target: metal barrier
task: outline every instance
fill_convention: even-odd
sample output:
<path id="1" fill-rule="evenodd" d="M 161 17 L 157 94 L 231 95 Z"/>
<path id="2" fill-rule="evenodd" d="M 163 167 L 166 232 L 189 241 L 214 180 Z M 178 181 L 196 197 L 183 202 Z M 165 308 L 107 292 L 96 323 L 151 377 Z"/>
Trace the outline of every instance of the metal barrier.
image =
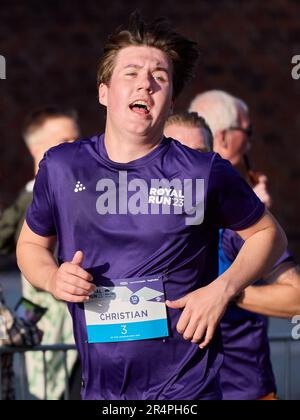
<path id="1" fill-rule="evenodd" d="M 272 335 L 269 339 L 270 343 L 271 351 L 272 354 L 272 344 L 275 343 L 284 344 L 284 358 L 282 362 L 284 367 L 284 379 L 283 377 L 284 384 L 283 389 L 284 387 L 284 395 L 281 397 L 286 400 L 290 400 L 291 398 L 291 346 L 294 342 L 291 338 L 290 336 L 276 335 Z"/>
<path id="2" fill-rule="evenodd" d="M 76 350 L 76 345 L 67 345 L 60 344 L 56 345 L 43 345 L 27 348 L 29 347 L 12 347 L 6 346 L 0 347 L 0 401 L 2 398 L 2 366 L 1 355 L 6 354 L 13 354 L 11 355 L 20 354 L 20 377 L 21 379 L 19 384 L 20 386 L 20 400 L 24 400 L 28 399 L 26 379 L 27 375 L 26 376 L 25 353 L 28 352 L 42 352 L 43 356 L 43 368 L 44 390 L 44 400 L 47 400 L 47 373 L 46 352 L 50 351 L 53 352 L 62 352 L 64 366 L 65 380 L 65 384 L 64 399 L 67 400 L 69 399 L 69 374 L 67 366 L 67 355 L 68 351 L 72 350 Z"/>
<path id="3" fill-rule="evenodd" d="M 300 400 L 300 379 L 299 375 L 300 369 L 300 341 L 293 340 L 289 334 L 278 334 L 274 333 L 269 336 L 271 351 L 271 358 L 278 388 L 278 395 L 280 399 L 287 400 Z M 283 346 L 282 350 L 275 345 L 279 344 Z M 275 362 L 280 360 L 279 369 Z"/>
<path id="4" fill-rule="evenodd" d="M 44 345 L 30 348 L 12 347 L 0 347 L 0 356 L 3 354 L 19 354 L 21 363 L 20 364 L 20 395 L 18 399 L 23 400 L 28 399 L 26 394 L 27 392 L 25 358 L 25 353 L 29 351 L 39 352 L 43 352 L 44 389 L 44 399 L 47 400 L 47 374 L 46 352 L 50 351 L 55 352 L 59 351 L 63 353 L 65 380 L 65 388 L 64 397 L 67 401 L 69 398 L 69 375 L 67 365 L 67 352 L 71 350 L 76 350 L 75 345 Z M 283 399 L 290 400 L 292 395 L 291 376 L 291 369 L 292 365 L 291 360 L 291 347 L 295 342 L 287 335 L 272 335 L 270 338 L 270 344 L 272 349 L 272 344 L 279 343 L 284 344 L 284 354 L 282 362 L 284 367 L 284 379 L 283 377 L 284 385 L 284 392 Z M 2 380 L 1 373 L 2 369 L 1 362 L 1 356 L 0 358 L 0 400 L 2 396 Z M 300 341 L 299 343 L 299 352 L 300 350 Z"/>

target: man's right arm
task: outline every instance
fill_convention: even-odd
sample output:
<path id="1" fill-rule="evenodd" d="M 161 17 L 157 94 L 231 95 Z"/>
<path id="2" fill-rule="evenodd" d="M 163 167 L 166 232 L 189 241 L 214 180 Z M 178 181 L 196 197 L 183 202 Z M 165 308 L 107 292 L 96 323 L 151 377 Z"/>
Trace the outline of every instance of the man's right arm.
<path id="1" fill-rule="evenodd" d="M 53 254 L 53 252 L 56 241 L 56 236 L 46 237 L 38 235 L 31 230 L 25 221 L 21 231 L 17 246 L 17 261 L 20 269 L 26 278 L 34 287 L 49 292 L 57 299 L 69 302 L 83 302 L 88 300 L 90 295 L 95 291 L 95 285 L 92 284 L 92 276 L 81 267 L 83 260 L 83 253 L 80 251 L 75 252 L 72 261 L 63 263 L 59 268 Z"/>

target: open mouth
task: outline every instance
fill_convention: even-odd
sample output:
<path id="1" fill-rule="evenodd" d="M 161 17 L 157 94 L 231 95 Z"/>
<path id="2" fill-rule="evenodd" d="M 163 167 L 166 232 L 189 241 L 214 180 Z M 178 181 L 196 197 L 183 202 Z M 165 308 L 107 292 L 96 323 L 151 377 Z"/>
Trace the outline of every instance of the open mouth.
<path id="1" fill-rule="evenodd" d="M 129 108 L 134 112 L 140 114 L 146 115 L 150 113 L 150 107 L 147 102 L 140 100 L 138 100 L 129 105 Z"/>

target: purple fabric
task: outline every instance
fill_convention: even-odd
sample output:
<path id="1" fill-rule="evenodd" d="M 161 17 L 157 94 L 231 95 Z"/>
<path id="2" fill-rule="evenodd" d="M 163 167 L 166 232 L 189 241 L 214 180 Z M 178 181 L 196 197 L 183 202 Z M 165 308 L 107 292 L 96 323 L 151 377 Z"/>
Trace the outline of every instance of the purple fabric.
<path id="1" fill-rule="evenodd" d="M 58 234 L 60 262 L 71 260 L 76 250 L 83 250 L 85 257 L 83 267 L 93 274 L 97 286 L 110 279 L 146 276 L 164 273 L 164 286 L 167 299 L 174 300 L 213 281 L 218 276 L 218 231 L 220 227 L 243 229 L 255 223 L 263 214 L 264 206 L 228 162 L 213 153 L 201 153 L 192 150 L 171 139 L 164 139 L 158 147 L 146 156 L 127 164 L 118 164 L 110 161 L 106 154 L 103 135 L 70 144 L 64 144 L 50 150 L 41 162 L 35 185 L 33 201 L 27 213 L 27 223 L 34 232 L 43 236 Z M 159 339 L 121 343 L 88 344 L 83 306 L 79 304 L 69 304 L 74 325 L 75 337 L 83 368 L 83 381 L 82 398 L 87 399 L 171 399 L 220 399 L 217 375 L 223 359 L 220 349 L 220 338 L 218 332 L 207 350 L 201 351 L 197 345 L 186 341 L 175 329 L 182 311 L 167 309 L 170 335 L 167 339 Z M 135 178 L 144 179 L 149 185 L 151 179 L 204 179 L 205 201 L 204 221 L 198 225 L 186 225 L 186 214 L 158 214 L 110 214 L 100 215 L 96 209 L 96 202 L 100 194 L 97 190 L 98 181 L 105 178 L 113 180 L 118 185 L 119 171 L 127 171 L 129 181 Z M 76 193 L 74 189 L 79 181 L 86 189 Z M 128 192 L 128 201 L 133 193 Z"/>
<path id="2" fill-rule="evenodd" d="M 224 400 L 256 400 L 276 391 L 276 386 L 270 358 L 270 351 L 267 330 L 268 322 L 266 317 L 239 308 L 234 304 L 227 309 L 221 324 L 224 353 L 224 362 L 220 371 L 221 385 Z M 222 248 L 226 258 L 232 263 L 240 250 L 244 242 L 233 230 L 223 230 L 222 241 Z M 293 261 L 293 257 L 287 249 L 274 266 L 274 268 L 284 262 Z"/>
<path id="3" fill-rule="evenodd" d="M 256 400 L 276 391 L 275 381 L 270 358 L 270 352 L 267 333 L 267 319 L 261 316 L 253 316 L 235 306 L 228 309 L 224 319 L 221 324 L 222 337 L 224 352 L 224 362 L 220 371 L 221 387 L 224 400 Z"/>

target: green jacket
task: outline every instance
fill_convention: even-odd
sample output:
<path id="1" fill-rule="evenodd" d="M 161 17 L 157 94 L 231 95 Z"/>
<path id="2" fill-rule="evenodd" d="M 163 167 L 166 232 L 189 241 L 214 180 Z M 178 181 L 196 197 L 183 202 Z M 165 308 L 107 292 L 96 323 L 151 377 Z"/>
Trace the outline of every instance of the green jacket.
<path id="1" fill-rule="evenodd" d="M 32 192 L 28 191 L 24 188 L 14 203 L 1 214 L 0 219 L 0 255 L 6 255 L 15 252 L 16 245 L 24 220 L 26 215 L 26 211 L 32 200 Z"/>

